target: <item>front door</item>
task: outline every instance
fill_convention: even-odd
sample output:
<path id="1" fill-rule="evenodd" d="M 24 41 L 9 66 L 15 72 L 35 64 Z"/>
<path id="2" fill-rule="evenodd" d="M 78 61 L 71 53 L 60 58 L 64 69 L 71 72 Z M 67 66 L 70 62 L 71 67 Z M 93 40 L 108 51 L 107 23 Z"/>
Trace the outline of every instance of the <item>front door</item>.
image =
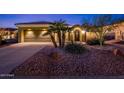
<path id="1" fill-rule="evenodd" d="M 75 32 L 75 41 L 80 41 L 80 32 L 81 31 L 77 30 Z"/>

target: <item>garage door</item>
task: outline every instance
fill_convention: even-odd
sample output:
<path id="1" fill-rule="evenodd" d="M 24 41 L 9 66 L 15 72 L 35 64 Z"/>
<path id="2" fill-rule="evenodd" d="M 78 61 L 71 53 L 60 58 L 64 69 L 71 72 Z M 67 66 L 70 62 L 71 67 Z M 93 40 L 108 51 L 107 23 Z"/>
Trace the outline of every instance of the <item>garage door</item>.
<path id="1" fill-rule="evenodd" d="M 43 34 L 47 31 L 24 31 L 24 42 L 50 42 L 51 40 L 48 34 L 48 36 L 43 36 Z"/>

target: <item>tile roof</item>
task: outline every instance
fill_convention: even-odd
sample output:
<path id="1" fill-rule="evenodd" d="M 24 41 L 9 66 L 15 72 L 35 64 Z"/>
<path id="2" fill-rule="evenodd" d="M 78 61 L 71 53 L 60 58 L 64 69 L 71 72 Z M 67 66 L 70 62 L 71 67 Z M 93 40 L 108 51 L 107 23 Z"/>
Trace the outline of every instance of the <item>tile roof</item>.
<path id="1" fill-rule="evenodd" d="M 7 30 L 10 31 L 14 31 L 18 29 L 15 28 L 0 28 L 0 32 L 2 30 L 3 31 Z"/>
<path id="2" fill-rule="evenodd" d="M 36 22 L 29 22 L 21 23 L 17 23 L 14 25 L 19 25 L 32 24 L 52 24 L 52 22 L 44 21 L 40 21 Z"/>

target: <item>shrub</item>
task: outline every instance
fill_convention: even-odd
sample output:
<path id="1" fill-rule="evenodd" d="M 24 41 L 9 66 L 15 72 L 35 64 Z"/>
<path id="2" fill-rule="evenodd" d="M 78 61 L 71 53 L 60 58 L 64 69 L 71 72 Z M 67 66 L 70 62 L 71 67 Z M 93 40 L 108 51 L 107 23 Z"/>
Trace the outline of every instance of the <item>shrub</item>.
<path id="1" fill-rule="evenodd" d="M 76 54 L 81 54 L 86 50 L 84 46 L 80 44 L 72 43 L 70 43 L 65 46 L 65 51 L 69 53 Z"/>
<path id="2" fill-rule="evenodd" d="M 91 39 L 93 40 L 88 40 L 87 43 L 89 45 L 100 45 L 99 39 Z M 104 40 L 102 43 L 104 44 Z"/>

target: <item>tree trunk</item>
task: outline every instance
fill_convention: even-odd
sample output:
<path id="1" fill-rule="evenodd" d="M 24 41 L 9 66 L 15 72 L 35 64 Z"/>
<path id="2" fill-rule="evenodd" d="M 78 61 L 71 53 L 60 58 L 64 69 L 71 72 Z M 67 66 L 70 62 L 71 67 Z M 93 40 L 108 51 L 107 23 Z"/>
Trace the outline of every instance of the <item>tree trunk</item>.
<path id="1" fill-rule="evenodd" d="M 100 41 L 100 45 L 102 48 L 103 45 L 101 39 Z"/>
<path id="2" fill-rule="evenodd" d="M 65 32 L 62 32 L 62 49 L 65 45 Z"/>
<path id="3" fill-rule="evenodd" d="M 99 41 L 100 42 L 100 46 L 103 46 L 104 40 L 102 36 Z"/>
<path id="4" fill-rule="evenodd" d="M 62 45 L 62 43 L 61 40 L 62 42 L 61 37 L 61 32 L 57 32 L 59 41 L 59 46 L 61 49 Z"/>
<path id="5" fill-rule="evenodd" d="M 56 42 L 55 39 L 51 33 L 50 35 L 51 39 L 55 48 L 57 48 L 58 47 Z"/>

